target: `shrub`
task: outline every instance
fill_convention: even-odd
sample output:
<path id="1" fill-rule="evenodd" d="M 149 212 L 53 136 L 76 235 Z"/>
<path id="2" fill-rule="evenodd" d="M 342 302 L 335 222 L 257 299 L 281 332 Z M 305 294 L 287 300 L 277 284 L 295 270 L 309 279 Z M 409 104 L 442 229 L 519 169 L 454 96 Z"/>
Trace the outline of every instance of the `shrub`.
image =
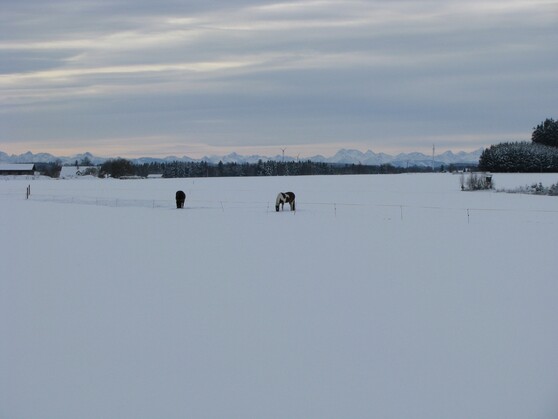
<path id="1" fill-rule="evenodd" d="M 463 190 L 470 190 L 468 191 L 477 190 L 489 190 L 493 188 L 492 176 L 487 174 L 477 173 L 473 173 L 471 172 L 465 180 L 465 174 L 462 174 L 460 178 L 461 188 Z"/>

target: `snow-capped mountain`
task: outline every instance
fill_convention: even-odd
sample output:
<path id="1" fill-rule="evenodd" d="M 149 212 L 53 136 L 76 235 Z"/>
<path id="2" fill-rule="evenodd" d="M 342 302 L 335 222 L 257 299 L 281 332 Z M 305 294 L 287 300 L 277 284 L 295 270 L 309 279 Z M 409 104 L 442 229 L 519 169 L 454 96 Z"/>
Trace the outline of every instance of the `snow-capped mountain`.
<path id="1" fill-rule="evenodd" d="M 393 157 L 384 153 L 377 154 L 370 150 L 368 150 L 364 153 L 358 150 L 350 149 L 341 149 L 333 156 L 324 160 L 327 163 L 350 164 L 375 165 L 380 165 L 390 163 L 393 161 Z"/>
<path id="2" fill-rule="evenodd" d="M 341 149 L 334 155 L 330 157 L 319 155 L 299 159 L 334 164 L 351 164 L 376 165 L 389 164 L 400 167 L 416 166 L 435 167 L 452 164 L 477 164 L 483 148 L 470 152 L 461 151 L 456 153 L 448 151 L 433 157 L 417 152 L 401 153 L 394 156 L 383 153 L 376 153 L 370 150 L 364 152 L 353 149 Z M 242 156 L 234 152 L 229 154 L 221 156 L 216 155 L 206 156 L 200 159 L 196 159 L 185 156 L 180 157 L 174 156 L 168 156 L 164 158 L 158 158 L 146 157 L 130 159 L 133 163 L 140 164 L 155 162 L 168 162 L 172 161 L 191 162 L 205 161 L 211 164 L 226 163 L 256 163 L 260 160 L 265 161 L 297 161 L 299 157 L 277 155 L 272 157 L 257 155 Z M 59 161 L 64 165 L 72 165 L 77 161 L 80 165 L 84 160 L 95 165 L 101 164 L 110 158 L 95 156 L 88 152 L 67 157 L 56 156 L 46 153 L 33 154 L 29 152 L 19 155 L 10 155 L 0 150 L 0 163 L 45 163 Z"/>
<path id="3" fill-rule="evenodd" d="M 0 151 L 0 162 L 7 163 L 46 163 L 56 161 L 57 157 L 47 153 L 42 153 L 34 154 L 30 152 L 25 153 L 20 155 L 12 155 L 10 156 L 5 153 Z"/>
<path id="4" fill-rule="evenodd" d="M 418 166 L 430 167 L 433 165 L 438 168 L 443 165 L 456 164 L 477 164 L 483 149 L 479 149 L 469 153 L 461 151 L 456 154 L 450 151 L 445 152 L 439 155 L 435 155 L 433 160 L 431 156 L 417 152 L 405 153 L 401 153 L 395 156 L 383 153 L 378 153 L 368 150 L 364 153 L 358 150 L 346 149 L 340 149 L 334 156 L 327 158 L 320 156 L 316 159 L 311 157 L 310 160 L 337 164 L 351 164 L 374 165 L 390 164 L 397 167 Z"/>
<path id="5" fill-rule="evenodd" d="M 218 164 L 219 162 L 228 163 L 256 163 L 260 160 L 264 161 L 273 160 L 280 160 L 280 158 L 271 158 L 266 156 L 256 155 L 243 156 L 235 152 L 222 156 L 217 155 L 205 156 L 197 161 L 205 161 L 212 164 Z"/>

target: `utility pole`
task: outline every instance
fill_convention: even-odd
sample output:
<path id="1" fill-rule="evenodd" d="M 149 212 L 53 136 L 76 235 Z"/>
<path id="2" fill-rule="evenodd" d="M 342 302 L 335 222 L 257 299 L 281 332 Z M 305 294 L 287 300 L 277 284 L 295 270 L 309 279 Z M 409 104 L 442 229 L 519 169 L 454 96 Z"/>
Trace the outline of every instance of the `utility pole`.
<path id="1" fill-rule="evenodd" d="M 282 154 L 282 164 L 278 166 L 281 166 L 279 167 L 278 167 L 277 171 L 277 175 L 279 175 L 280 169 L 284 169 L 284 156 L 286 148 L 281 148 Z"/>
<path id="2" fill-rule="evenodd" d="M 435 150 L 435 146 L 433 143 L 432 152 L 432 170 L 434 173 L 434 160 Z"/>

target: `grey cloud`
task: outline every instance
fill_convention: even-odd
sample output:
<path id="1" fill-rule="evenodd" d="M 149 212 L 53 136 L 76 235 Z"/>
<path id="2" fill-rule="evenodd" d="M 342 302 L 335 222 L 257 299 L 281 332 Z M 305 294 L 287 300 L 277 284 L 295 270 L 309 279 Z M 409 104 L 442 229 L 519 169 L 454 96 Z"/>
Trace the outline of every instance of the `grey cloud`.
<path id="1" fill-rule="evenodd" d="M 548 1 L 516 1 L 503 8 L 500 1 L 437 1 L 423 2 L 377 1 L 326 1 L 270 2 L 243 1 L 185 2 L 177 1 L 41 2 L 23 1 L 2 3 L 7 12 L 2 21 L 0 48 L 0 123 L 4 124 L 0 140 L 39 138 L 88 138 L 94 145 L 95 138 L 145 134 L 204 140 L 210 144 L 244 144 L 355 140 L 381 143 L 405 138 L 452 135 L 456 138 L 489 137 L 500 132 L 528 132 L 534 123 L 555 112 L 558 59 L 555 3 Z"/>

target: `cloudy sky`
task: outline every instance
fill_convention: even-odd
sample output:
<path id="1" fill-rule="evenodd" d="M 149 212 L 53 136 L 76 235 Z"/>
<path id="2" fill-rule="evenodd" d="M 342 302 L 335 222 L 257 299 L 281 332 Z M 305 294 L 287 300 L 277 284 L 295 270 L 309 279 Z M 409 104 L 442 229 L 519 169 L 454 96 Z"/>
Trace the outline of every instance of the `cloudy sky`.
<path id="1" fill-rule="evenodd" d="M 69 155 L 89 151 L 97 155 L 148 156 L 225 154 L 234 151 L 244 154 L 278 155 L 283 147 L 290 156 L 332 155 L 340 148 L 370 149 L 376 152 L 430 151 L 472 150 L 502 141 L 529 140 L 533 126 L 548 118 L 558 118 L 558 0 L 438 0 L 416 1 L 382 0 L 303 0 L 281 1 L 225 0 L 2 0 L 0 7 L 0 150 L 12 154 L 29 151 Z"/>

